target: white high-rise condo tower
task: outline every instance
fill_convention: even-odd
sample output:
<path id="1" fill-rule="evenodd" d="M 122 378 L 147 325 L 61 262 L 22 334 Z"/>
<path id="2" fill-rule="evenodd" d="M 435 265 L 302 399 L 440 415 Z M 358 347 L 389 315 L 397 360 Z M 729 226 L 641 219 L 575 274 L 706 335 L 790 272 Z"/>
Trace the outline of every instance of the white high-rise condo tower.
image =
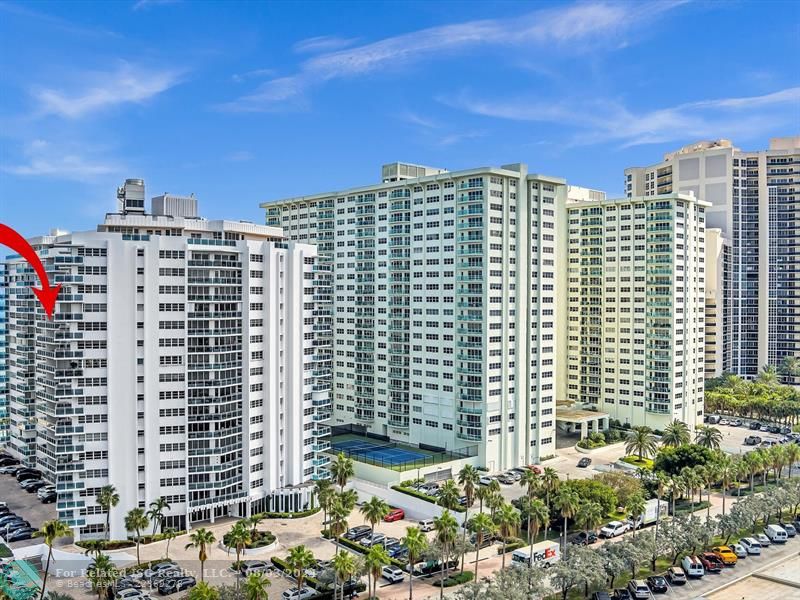
<path id="1" fill-rule="evenodd" d="M 106 516 L 94 500 L 102 486 L 114 485 L 122 501 L 111 513 L 111 539 L 125 539 L 124 514 L 164 496 L 171 506 L 162 525 L 181 529 L 225 515 L 242 516 L 264 511 L 298 511 L 310 507 L 312 480 L 326 476 L 327 457 L 318 453 L 327 448 L 330 376 L 330 323 L 318 315 L 330 298 L 328 267 L 319 263 L 316 247 L 286 240 L 280 229 L 243 222 L 206 220 L 195 216 L 195 198 L 159 197 L 157 214 L 144 214 L 144 182 L 130 179 L 119 191 L 121 213 L 109 214 L 96 231 L 73 233 L 58 232 L 29 240 L 42 259 L 52 283 L 62 283 L 54 320 L 47 320 L 30 289 L 38 282 L 27 263 L 14 256 L 7 263 L 11 452 L 40 470 L 58 489 L 58 517 L 69 524 L 79 538 L 102 536 Z"/>
<path id="2" fill-rule="evenodd" d="M 765 364 L 779 366 L 788 357 L 800 357 L 800 205 L 800 137 L 772 138 L 768 151 L 741 151 L 726 140 L 696 143 L 665 155 L 663 161 L 652 166 L 630 168 L 625 170 L 625 186 L 629 196 L 649 196 L 677 192 L 691 192 L 711 205 L 707 211 L 707 227 L 719 229 L 730 245 L 730 289 L 722 295 L 730 299 L 725 311 L 729 318 L 730 342 L 722 348 L 730 354 L 722 359 L 725 368 L 752 379 Z M 719 258 L 726 259 L 726 253 L 718 253 Z"/>
<path id="3" fill-rule="evenodd" d="M 556 342 L 556 224 L 567 194 L 565 180 L 528 173 L 524 164 L 479 168 L 455 172 L 395 162 L 382 168 L 382 183 L 264 203 L 268 225 L 281 226 L 290 239 L 317 244 L 333 266 L 334 278 L 334 430 L 367 433 L 384 440 L 456 453 L 494 471 L 530 463 L 554 453 Z"/>

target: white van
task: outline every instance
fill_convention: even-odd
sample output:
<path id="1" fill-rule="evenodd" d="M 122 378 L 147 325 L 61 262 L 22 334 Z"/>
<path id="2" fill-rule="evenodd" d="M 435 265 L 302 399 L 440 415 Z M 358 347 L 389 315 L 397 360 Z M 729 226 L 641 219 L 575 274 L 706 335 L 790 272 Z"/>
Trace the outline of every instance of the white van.
<path id="1" fill-rule="evenodd" d="M 688 578 L 699 578 L 704 576 L 705 570 L 702 564 L 697 556 L 691 556 L 687 555 L 681 560 L 681 565 Z"/>
<path id="2" fill-rule="evenodd" d="M 755 539 L 751 537 L 746 537 L 739 540 L 739 544 L 743 546 L 743 547 L 749 555 L 761 555 L 761 544 Z"/>
<path id="3" fill-rule="evenodd" d="M 434 521 L 431 519 L 424 519 L 419 521 L 418 525 L 419 529 L 423 532 L 428 532 L 434 530 Z"/>
<path id="4" fill-rule="evenodd" d="M 772 543 L 783 544 L 788 540 L 788 535 L 785 529 L 784 529 L 778 525 L 771 524 L 764 528 L 765 535 L 767 536 Z"/>

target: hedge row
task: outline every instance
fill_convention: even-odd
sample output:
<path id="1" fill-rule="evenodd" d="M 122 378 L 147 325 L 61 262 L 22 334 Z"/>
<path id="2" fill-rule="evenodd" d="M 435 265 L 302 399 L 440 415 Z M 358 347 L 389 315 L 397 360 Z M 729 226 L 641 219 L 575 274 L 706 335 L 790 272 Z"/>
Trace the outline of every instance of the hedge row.
<path id="1" fill-rule="evenodd" d="M 319 506 L 318 507 L 304 511 L 291 513 L 285 512 L 267 512 L 259 513 L 258 516 L 268 519 L 275 519 L 279 518 L 288 519 L 294 519 L 307 517 L 315 514 L 321 510 Z"/>
<path id="2" fill-rule="evenodd" d="M 525 541 L 519 538 L 513 538 L 508 541 L 505 548 L 505 552 L 508 553 L 528 545 Z M 498 555 L 503 554 L 503 548 L 501 544 L 497 549 Z"/>
<path id="3" fill-rule="evenodd" d="M 135 539 L 129 539 L 125 540 L 99 540 L 103 542 L 103 550 L 113 550 L 134 547 L 136 543 Z M 155 542 L 167 539 L 167 535 L 163 533 L 158 533 L 154 535 L 143 535 L 141 538 L 141 544 L 146 545 Z M 84 549 L 88 548 L 87 540 L 75 542 L 75 545 Z M 174 532 L 176 536 L 182 535 L 187 532 L 183 530 Z"/>
<path id="4" fill-rule="evenodd" d="M 471 571 L 465 571 L 462 573 L 455 574 L 444 579 L 442 584 L 441 580 L 434 581 L 432 585 L 436 587 L 444 587 L 446 588 L 467 583 L 473 580 L 475 574 Z"/>
<path id="5" fill-rule="evenodd" d="M 417 491 L 411 488 L 407 488 L 400 486 L 391 486 L 393 490 L 415 497 L 433 504 L 438 504 L 435 499 L 427 495 Z M 466 512 L 465 507 L 457 506 L 450 510 L 454 512 L 462 513 Z"/>
<path id="6" fill-rule="evenodd" d="M 357 552 L 361 554 L 365 554 L 369 552 L 369 548 L 366 547 L 356 542 L 343 538 L 339 538 L 338 541 L 340 544 Z M 398 567 L 404 570 L 407 564 L 394 558 L 390 558 L 390 564 Z"/>

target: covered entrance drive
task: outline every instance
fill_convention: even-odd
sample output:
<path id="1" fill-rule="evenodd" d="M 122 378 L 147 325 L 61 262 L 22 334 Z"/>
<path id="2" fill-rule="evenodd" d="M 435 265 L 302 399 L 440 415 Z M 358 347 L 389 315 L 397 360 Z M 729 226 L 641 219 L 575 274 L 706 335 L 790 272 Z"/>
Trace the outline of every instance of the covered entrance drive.
<path id="1" fill-rule="evenodd" d="M 606 431 L 609 427 L 609 415 L 606 413 L 562 406 L 556 407 L 556 426 L 558 431 L 569 435 L 579 433 L 579 439 L 585 439 L 590 433 Z"/>

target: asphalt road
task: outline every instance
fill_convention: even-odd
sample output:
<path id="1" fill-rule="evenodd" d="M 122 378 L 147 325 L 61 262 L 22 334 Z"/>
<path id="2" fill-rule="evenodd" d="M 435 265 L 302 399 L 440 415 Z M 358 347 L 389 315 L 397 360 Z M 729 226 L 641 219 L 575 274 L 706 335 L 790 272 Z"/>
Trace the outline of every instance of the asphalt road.
<path id="1" fill-rule="evenodd" d="M 56 512 L 55 503 L 45 504 L 41 503 L 35 493 L 29 493 L 19 487 L 18 483 L 13 475 L 0 474 L 0 501 L 6 502 L 12 512 L 30 522 L 32 527 L 39 528 L 43 522 L 56 518 Z M 34 538 L 30 540 L 25 540 L 8 544 L 12 548 L 21 547 L 41 543 L 41 539 Z M 60 540 L 56 545 L 62 545 L 70 542 L 71 538 Z M 0 538 L 5 533 L 0 529 Z"/>

